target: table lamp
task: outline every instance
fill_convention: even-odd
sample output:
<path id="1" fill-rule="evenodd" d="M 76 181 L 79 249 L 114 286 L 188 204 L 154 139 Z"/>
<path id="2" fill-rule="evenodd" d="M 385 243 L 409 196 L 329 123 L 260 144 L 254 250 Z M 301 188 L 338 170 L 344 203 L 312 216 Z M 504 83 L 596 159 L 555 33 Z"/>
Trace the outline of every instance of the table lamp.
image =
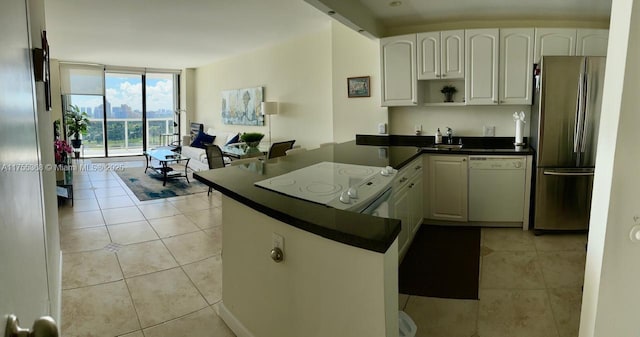
<path id="1" fill-rule="evenodd" d="M 269 128 L 269 141 L 270 145 L 272 143 L 271 134 L 271 115 L 276 115 L 278 112 L 278 103 L 276 102 L 262 102 L 261 105 L 262 115 L 268 115 L 269 121 L 268 120 Z"/>

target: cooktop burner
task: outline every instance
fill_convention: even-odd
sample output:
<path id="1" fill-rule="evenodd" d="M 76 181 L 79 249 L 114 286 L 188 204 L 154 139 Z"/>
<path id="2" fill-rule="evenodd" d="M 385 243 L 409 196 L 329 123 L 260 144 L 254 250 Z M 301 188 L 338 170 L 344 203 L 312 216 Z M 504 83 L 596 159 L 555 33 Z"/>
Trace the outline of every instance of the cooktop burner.
<path id="1" fill-rule="evenodd" d="M 379 173 L 385 169 L 380 167 L 358 165 L 329 162 L 323 162 L 255 183 L 255 185 L 293 197 L 341 209 L 355 209 L 360 204 L 367 201 L 381 193 L 390 185 L 392 179 L 389 175 L 383 176 Z M 343 198 L 339 197 L 344 194 Z"/>

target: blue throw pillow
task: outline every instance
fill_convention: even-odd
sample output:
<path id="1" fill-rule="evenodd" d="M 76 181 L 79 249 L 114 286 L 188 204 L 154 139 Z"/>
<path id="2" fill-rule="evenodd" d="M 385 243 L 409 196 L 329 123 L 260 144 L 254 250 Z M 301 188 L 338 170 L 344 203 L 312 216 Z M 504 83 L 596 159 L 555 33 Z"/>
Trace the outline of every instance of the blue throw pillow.
<path id="1" fill-rule="evenodd" d="M 196 137 L 193 141 L 190 146 L 204 149 L 205 148 L 205 144 L 212 144 L 215 138 L 215 136 L 211 135 L 209 135 L 201 131 L 200 131 Z"/>
<path id="2" fill-rule="evenodd" d="M 237 134 L 224 145 L 227 145 L 237 143 L 239 142 L 239 134 Z"/>

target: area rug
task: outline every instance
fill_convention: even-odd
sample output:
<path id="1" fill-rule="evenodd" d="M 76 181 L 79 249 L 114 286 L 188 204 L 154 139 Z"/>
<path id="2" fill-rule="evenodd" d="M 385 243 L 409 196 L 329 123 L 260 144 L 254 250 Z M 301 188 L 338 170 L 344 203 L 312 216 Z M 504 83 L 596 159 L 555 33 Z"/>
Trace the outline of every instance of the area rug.
<path id="1" fill-rule="evenodd" d="M 474 227 L 458 227 L 429 225 L 423 224 L 417 233 L 399 268 L 399 291 L 403 294 L 431 297 L 459 299 L 478 299 L 478 295 L 480 252 L 480 228 Z"/>
<path id="2" fill-rule="evenodd" d="M 189 174 L 189 182 L 184 178 L 173 178 L 168 180 L 165 187 L 163 184 L 163 177 L 149 169 L 146 174 L 143 167 L 134 167 L 116 171 L 118 175 L 137 197 L 141 201 L 187 195 L 205 192 L 209 189 L 206 185 L 193 179 L 191 171 Z"/>

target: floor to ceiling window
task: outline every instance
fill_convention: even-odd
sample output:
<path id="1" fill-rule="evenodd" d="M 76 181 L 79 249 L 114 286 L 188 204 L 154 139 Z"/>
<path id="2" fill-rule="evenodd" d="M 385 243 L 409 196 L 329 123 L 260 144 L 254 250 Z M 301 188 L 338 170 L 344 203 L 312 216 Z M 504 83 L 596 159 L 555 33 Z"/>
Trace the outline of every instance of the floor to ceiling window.
<path id="1" fill-rule="evenodd" d="M 143 79 L 143 74 L 132 74 L 107 72 L 105 75 L 105 93 L 107 105 L 106 123 L 107 137 L 107 156 L 140 155 L 144 151 L 143 146 L 143 89 L 142 85 Z"/>
<path id="2" fill-rule="evenodd" d="M 146 73 L 146 106 L 147 148 L 168 145 L 178 141 L 178 127 L 176 111 L 177 92 L 173 74 L 151 73 Z"/>
<path id="3" fill-rule="evenodd" d="M 82 136 L 82 157 L 103 157 L 139 155 L 148 149 L 176 143 L 179 139 L 179 131 L 176 112 L 179 103 L 178 94 L 178 71 L 160 71 L 148 72 L 144 69 L 133 69 L 124 68 L 110 69 L 103 66 L 71 64 L 61 63 L 60 72 L 64 111 L 71 105 L 77 105 L 82 112 L 86 112 L 89 122 L 87 133 Z"/>

